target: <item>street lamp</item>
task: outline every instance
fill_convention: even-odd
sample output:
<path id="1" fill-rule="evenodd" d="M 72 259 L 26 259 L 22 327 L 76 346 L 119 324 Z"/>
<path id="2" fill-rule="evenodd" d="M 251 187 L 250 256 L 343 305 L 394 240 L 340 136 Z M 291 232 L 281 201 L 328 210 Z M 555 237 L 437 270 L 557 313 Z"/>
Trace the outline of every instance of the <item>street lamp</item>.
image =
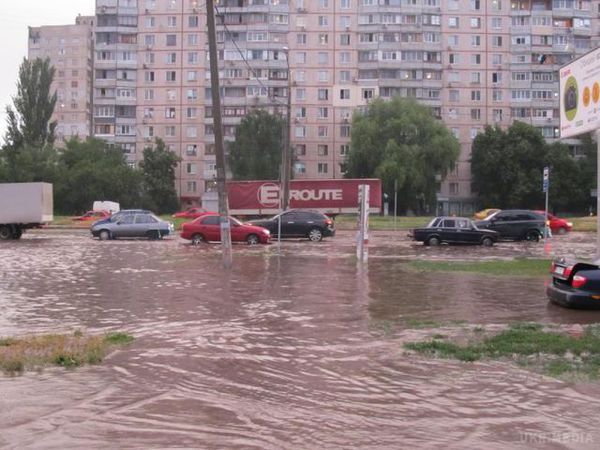
<path id="1" fill-rule="evenodd" d="M 287 90 L 287 100 L 286 127 L 285 138 L 282 156 L 282 161 L 281 165 L 282 169 L 281 176 L 282 198 L 282 209 L 286 211 L 289 207 L 289 188 L 291 173 L 291 85 L 291 75 L 289 59 L 289 47 L 283 47 L 283 50 L 286 56 L 288 89 Z"/>

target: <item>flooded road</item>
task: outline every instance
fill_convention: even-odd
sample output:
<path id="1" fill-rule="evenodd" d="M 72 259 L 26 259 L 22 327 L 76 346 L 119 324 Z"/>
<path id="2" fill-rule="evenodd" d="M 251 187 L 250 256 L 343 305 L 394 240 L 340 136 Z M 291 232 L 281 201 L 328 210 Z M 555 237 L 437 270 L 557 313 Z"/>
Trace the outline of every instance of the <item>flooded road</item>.
<path id="1" fill-rule="evenodd" d="M 125 330 L 137 337 L 133 344 L 111 355 L 100 365 L 69 371 L 50 369 L 14 378 L 0 377 L 0 448 L 232 448 L 236 449 L 381 448 L 600 448 L 600 384 L 572 384 L 536 375 L 502 362 L 464 363 L 423 358 L 404 353 L 403 342 L 424 338 L 440 330 L 410 329 L 410 321 L 433 320 L 455 328 L 458 321 L 493 326 L 517 320 L 569 324 L 600 322 L 598 313 L 570 311 L 547 305 L 542 278 L 509 279 L 450 273 L 415 273 L 406 267 L 407 259 L 477 259 L 545 256 L 543 244 L 510 243 L 488 248 L 455 247 L 425 248 L 407 241 L 403 232 L 377 232 L 372 235 L 371 258 L 366 268 L 356 267 L 352 231 L 317 245 L 300 241 L 283 242 L 279 257 L 277 245 L 251 247 L 234 245 L 234 269 L 227 275 L 221 271 L 219 245 L 191 246 L 176 238 L 163 241 L 95 241 L 82 231 L 40 231 L 19 241 L 0 244 L 0 336 L 45 332 Z M 577 233 L 553 241 L 552 252 L 591 256 L 596 236 Z"/>

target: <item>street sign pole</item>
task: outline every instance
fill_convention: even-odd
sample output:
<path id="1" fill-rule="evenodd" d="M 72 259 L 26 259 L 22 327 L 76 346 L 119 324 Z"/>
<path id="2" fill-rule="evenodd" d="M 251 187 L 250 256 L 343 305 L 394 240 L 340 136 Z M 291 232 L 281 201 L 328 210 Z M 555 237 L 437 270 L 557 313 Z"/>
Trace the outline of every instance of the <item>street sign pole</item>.
<path id="1" fill-rule="evenodd" d="M 546 253 L 549 253 L 548 238 L 549 234 L 548 225 L 548 218 L 549 196 L 549 175 L 550 169 L 546 166 L 543 170 L 543 191 L 545 194 L 545 203 L 544 226 L 544 248 Z"/>
<path id="2" fill-rule="evenodd" d="M 600 128 L 596 130 L 597 155 L 597 191 L 596 202 L 597 232 L 597 245 L 596 254 L 597 258 L 600 258 L 600 194 L 599 196 L 600 190 Z"/>

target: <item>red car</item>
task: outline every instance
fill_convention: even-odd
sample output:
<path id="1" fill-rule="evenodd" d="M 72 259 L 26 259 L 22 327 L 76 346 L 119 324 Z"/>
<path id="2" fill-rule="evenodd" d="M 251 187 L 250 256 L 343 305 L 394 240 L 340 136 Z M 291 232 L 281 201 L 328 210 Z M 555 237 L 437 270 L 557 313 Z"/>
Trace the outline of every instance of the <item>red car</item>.
<path id="1" fill-rule="evenodd" d="M 77 217 L 72 218 L 72 220 L 77 221 L 89 221 L 94 220 L 94 221 L 106 218 L 110 216 L 111 215 L 109 212 L 105 211 L 89 211 L 84 214 L 84 215 Z"/>
<path id="2" fill-rule="evenodd" d="M 201 208 L 196 207 L 192 207 L 184 211 L 176 213 L 172 216 L 175 218 L 197 218 L 207 214 L 215 214 L 217 213 L 212 213 L 205 210 Z"/>
<path id="3" fill-rule="evenodd" d="M 181 238 L 191 240 L 193 245 L 197 245 L 203 242 L 216 241 L 220 241 L 221 237 L 220 224 L 220 216 L 211 214 L 200 217 L 191 222 L 182 224 Z M 229 220 L 231 228 L 231 236 L 232 242 L 246 242 L 250 245 L 261 243 L 266 244 L 270 242 L 270 233 L 267 229 L 256 226 L 247 225 L 230 216 Z"/>
<path id="4" fill-rule="evenodd" d="M 550 228 L 552 233 L 561 235 L 571 231 L 573 226 L 572 222 L 569 222 L 564 219 L 559 218 L 549 213 L 548 214 L 548 219 Z M 539 210 L 534 212 L 544 215 L 544 211 Z"/>

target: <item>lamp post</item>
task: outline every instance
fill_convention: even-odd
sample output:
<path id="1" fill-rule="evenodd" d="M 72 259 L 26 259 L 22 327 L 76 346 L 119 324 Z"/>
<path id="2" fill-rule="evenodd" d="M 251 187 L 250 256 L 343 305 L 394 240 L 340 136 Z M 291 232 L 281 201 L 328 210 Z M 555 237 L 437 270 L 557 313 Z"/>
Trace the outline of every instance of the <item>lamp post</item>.
<path id="1" fill-rule="evenodd" d="M 286 124 L 285 138 L 282 155 L 282 161 L 281 165 L 282 169 L 281 175 L 282 203 L 282 208 L 285 212 L 289 207 L 289 188 L 291 173 L 291 85 L 291 76 L 289 58 L 289 47 L 283 47 L 283 50 L 286 56 L 288 89 L 287 90 L 287 101 Z"/>

